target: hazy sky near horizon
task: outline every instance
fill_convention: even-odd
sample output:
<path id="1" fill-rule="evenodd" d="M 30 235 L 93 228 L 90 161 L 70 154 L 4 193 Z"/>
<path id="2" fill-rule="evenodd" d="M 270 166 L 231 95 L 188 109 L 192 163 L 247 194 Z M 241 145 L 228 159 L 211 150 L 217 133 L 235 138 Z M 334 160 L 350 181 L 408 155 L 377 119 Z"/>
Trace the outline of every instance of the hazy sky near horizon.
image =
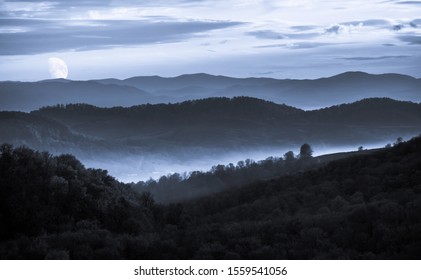
<path id="1" fill-rule="evenodd" d="M 348 71 L 365 71 L 371 73 L 401 73 L 421 78 L 421 1 L 381 0 L 320 0 L 235 0 L 219 1 L 197 0 L 83 0 L 22 1 L 0 0 L 0 80 L 16 80 L 27 81 L 49 79 L 48 62 L 49 57 L 59 57 L 67 63 L 69 71 L 68 79 L 81 80 L 103 78 L 124 78 L 143 75 L 175 76 L 183 74 L 200 72 L 238 77 L 311 78 L 325 77 Z"/>

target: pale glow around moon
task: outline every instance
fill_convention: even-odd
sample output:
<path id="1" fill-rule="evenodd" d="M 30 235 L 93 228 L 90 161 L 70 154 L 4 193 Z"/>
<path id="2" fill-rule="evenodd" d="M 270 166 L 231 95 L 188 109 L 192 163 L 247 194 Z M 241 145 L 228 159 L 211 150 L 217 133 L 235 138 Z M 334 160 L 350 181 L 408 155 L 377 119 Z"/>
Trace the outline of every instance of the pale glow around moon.
<path id="1" fill-rule="evenodd" d="M 49 70 L 51 77 L 55 79 L 60 78 L 66 79 L 68 75 L 68 68 L 66 64 L 62 59 L 56 57 L 52 57 L 48 59 Z"/>

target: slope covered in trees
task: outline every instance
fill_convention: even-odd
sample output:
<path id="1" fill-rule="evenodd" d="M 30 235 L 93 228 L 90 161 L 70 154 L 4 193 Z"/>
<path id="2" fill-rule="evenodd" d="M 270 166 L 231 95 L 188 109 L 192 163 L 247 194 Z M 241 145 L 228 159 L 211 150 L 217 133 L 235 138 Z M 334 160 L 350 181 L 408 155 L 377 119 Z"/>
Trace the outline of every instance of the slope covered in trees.
<path id="1" fill-rule="evenodd" d="M 71 155 L 52 156 L 46 152 L 42 153 L 25 148 L 14 148 L 6 144 L 0 147 L 0 255 L 2 259 L 19 258 L 28 259 L 83 258 L 120 258 L 120 252 L 116 252 L 117 241 L 116 236 L 136 235 L 138 239 L 154 231 L 151 214 L 142 201 L 142 197 L 133 192 L 128 186 L 118 182 L 103 170 L 85 169 L 79 161 Z"/>
<path id="2" fill-rule="evenodd" d="M 155 204 L 149 193 L 138 195 L 127 186 L 118 182 L 101 170 L 85 169 L 73 156 L 65 155 L 54 157 L 25 148 L 13 148 L 7 145 L 2 146 L 0 152 L 0 258 L 61 258 L 84 259 L 94 258 L 129 259 L 202 259 L 249 259 L 420 259 L 421 246 L 421 137 L 393 147 L 365 155 L 359 155 L 332 162 L 317 169 L 289 175 L 266 181 L 255 182 L 218 194 L 182 203 L 166 205 Z"/>
<path id="3" fill-rule="evenodd" d="M 103 141 L 73 131 L 66 125 L 53 119 L 39 115 L 28 114 L 21 112 L 0 112 L 0 130 L 2 131 L 0 138 L 0 143 L 12 143 L 16 146 L 24 145 L 41 150 L 47 150 L 52 153 L 74 153 L 78 151 L 83 147 L 85 149 L 85 153 L 89 153 L 89 150 L 105 150 L 110 147 Z"/>
<path id="4" fill-rule="evenodd" d="M 110 139 L 126 139 L 147 145 L 150 140 L 166 143 L 170 142 L 204 146 L 216 146 L 231 143 L 251 142 L 254 137 L 269 138 L 273 133 L 268 136 L 262 134 L 278 123 L 286 123 L 294 118 L 299 117 L 298 113 L 303 111 L 292 107 L 253 98 L 240 97 L 238 98 L 213 98 L 189 101 L 173 104 L 144 105 L 127 108 L 118 107 L 112 108 L 102 108 L 81 104 L 43 108 L 31 114 L 40 115 L 51 118 L 66 124 L 76 131 L 92 136 Z M 267 143 L 271 139 L 266 139 Z"/>
<path id="5" fill-rule="evenodd" d="M 421 216 L 421 138 L 368 155 L 358 156 L 332 162 L 320 169 L 283 177 L 265 182 L 259 182 L 248 185 L 238 190 L 232 190 L 213 197 L 204 198 L 190 203 L 186 208 L 186 213 L 195 213 L 191 219 L 195 221 L 193 239 L 188 241 L 199 246 L 207 258 L 220 257 L 235 256 L 245 258 L 331 259 L 419 259 L 421 246 Z M 204 240 L 208 241 L 206 245 L 202 245 Z"/>
<path id="6" fill-rule="evenodd" d="M 199 170 L 206 170 L 219 163 L 237 162 L 242 159 L 249 158 L 259 160 L 272 156 L 281 156 L 284 151 L 298 148 L 300 144 L 308 142 L 320 153 L 329 153 L 325 149 L 354 150 L 359 146 L 370 147 L 383 146 L 397 138 L 409 139 L 421 131 L 421 104 L 393 100 L 385 98 L 365 99 L 354 103 L 335 106 L 318 110 L 307 111 L 258 99 L 245 97 L 234 98 L 211 98 L 172 104 L 143 105 L 130 107 L 101 108 L 85 104 L 59 105 L 40 109 L 31 113 L 13 112 L 0 112 L 0 143 L 6 142 L 18 146 L 22 144 L 37 150 L 45 150 L 55 154 L 70 153 L 76 156 L 86 165 L 106 169 L 113 175 L 126 182 L 136 182 L 140 180 L 147 180 L 151 175 L 155 178 L 169 173 Z"/>
<path id="7" fill-rule="evenodd" d="M 300 153 L 295 156 L 293 151 L 286 152 L 283 157 L 271 157 L 256 162 L 250 159 L 242 160 L 235 165 L 231 163 L 226 165 L 218 164 L 206 172 L 196 171 L 181 174 L 176 173 L 165 175 L 156 180 L 151 179 L 130 184 L 138 192 L 146 191 L 151 193 L 157 202 L 166 204 L 171 203 L 182 202 L 191 199 L 214 194 L 229 189 L 238 188 L 245 184 L 272 179 L 285 175 L 292 174 L 320 167 L 331 161 L 349 157 L 358 154 L 369 154 L 376 150 L 364 150 L 356 152 L 336 153 L 312 158 L 312 147 L 308 144 L 303 144 L 300 149 Z"/>
<path id="8" fill-rule="evenodd" d="M 118 107 L 112 108 L 100 108 L 83 104 L 49 107 L 34 111 L 29 115 L 40 116 L 52 119 L 68 127 L 76 133 L 106 141 L 116 146 L 133 146 L 145 149 L 179 149 L 187 147 L 227 148 L 277 146 L 287 147 L 298 143 L 309 142 L 313 144 L 338 145 L 358 145 L 395 139 L 399 136 L 414 136 L 421 130 L 421 105 L 416 103 L 397 101 L 389 99 L 367 99 L 354 103 L 341 105 L 313 111 L 306 111 L 253 98 L 239 97 L 237 98 L 213 98 L 173 104 L 144 105 L 127 108 Z"/>

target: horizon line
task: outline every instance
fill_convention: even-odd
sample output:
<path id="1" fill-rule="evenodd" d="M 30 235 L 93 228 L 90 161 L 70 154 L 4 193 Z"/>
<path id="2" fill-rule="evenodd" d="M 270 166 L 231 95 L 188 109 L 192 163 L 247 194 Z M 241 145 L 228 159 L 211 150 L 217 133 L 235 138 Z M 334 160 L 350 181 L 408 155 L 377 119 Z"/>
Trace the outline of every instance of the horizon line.
<path id="1" fill-rule="evenodd" d="M 213 74 L 203 72 L 189 73 L 182 74 L 174 76 L 148 75 L 133 76 L 125 78 L 116 78 L 112 77 L 92 79 L 82 80 L 77 80 L 61 78 L 54 78 L 38 80 L 0 80 L 0 82 L 19 82 L 26 83 L 49 82 L 57 81 L 80 82 L 91 82 L 107 80 L 113 80 L 124 81 L 135 78 L 155 78 L 170 79 L 174 79 L 187 76 L 196 76 L 201 75 L 213 77 L 224 78 L 237 79 L 241 80 L 252 79 L 262 79 L 282 81 L 292 80 L 303 81 L 311 81 L 331 78 L 339 76 L 346 74 L 363 74 L 373 76 L 392 75 L 396 75 L 408 77 L 418 80 L 421 79 L 421 77 L 415 77 L 411 75 L 407 74 L 403 74 L 395 72 L 375 73 L 371 73 L 363 71 L 355 70 L 349 70 L 351 71 L 340 72 L 336 74 L 329 76 L 323 76 L 316 78 L 311 79 L 309 78 L 277 78 L 261 76 L 254 76 L 240 77 L 223 75 Z"/>

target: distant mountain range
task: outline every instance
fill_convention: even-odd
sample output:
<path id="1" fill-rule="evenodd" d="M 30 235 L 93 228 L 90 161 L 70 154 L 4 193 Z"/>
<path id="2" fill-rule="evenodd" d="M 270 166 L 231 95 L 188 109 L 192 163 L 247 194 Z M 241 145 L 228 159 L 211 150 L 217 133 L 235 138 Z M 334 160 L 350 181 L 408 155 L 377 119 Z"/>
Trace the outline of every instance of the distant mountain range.
<path id="1" fill-rule="evenodd" d="M 118 151 L 133 148 L 144 151 L 163 150 L 173 151 L 181 149 L 208 148 L 234 149 L 240 147 L 285 147 L 305 143 L 328 145 L 360 145 L 366 143 L 384 142 L 400 136 L 413 136 L 421 133 L 421 104 L 382 98 L 367 99 L 353 103 L 340 105 L 318 110 L 307 111 L 258 99 L 246 97 L 235 98 L 211 98 L 174 104 L 143 105 L 130 107 L 101 108 L 84 104 L 47 107 L 30 113 L 14 112 L 0 112 L 0 142 L 8 142 L 14 144 L 25 144 L 30 147 L 65 152 L 62 147 L 69 146 L 91 151 L 101 149 Z"/>
<path id="2" fill-rule="evenodd" d="M 189 100 L 213 97 L 223 97 L 248 96 L 275 102 L 280 104 L 284 103 L 298 108 L 309 109 L 321 108 L 343 103 L 354 102 L 363 98 L 384 97 L 406 101 L 421 102 L 421 80 L 408 76 L 396 74 L 388 74 L 376 75 L 359 72 L 347 72 L 336 76 L 312 80 L 282 80 L 267 78 L 235 78 L 202 74 L 183 75 L 171 78 L 165 78 L 156 76 L 142 77 L 135 77 L 123 80 L 113 79 L 108 79 L 85 81 L 57 80 L 48 80 L 36 82 L 0 82 L 0 110 L 25 111 L 35 110 L 41 107 L 59 104 L 84 103 L 102 107 L 131 106 L 142 104 L 173 103 Z"/>
<path id="3" fill-rule="evenodd" d="M 160 100 L 154 96 L 139 89 L 128 86 L 120 85 L 106 85 L 93 81 L 73 81 L 60 79 L 58 80 L 51 80 L 36 82 L 0 82 L 0 110 L 25 111 L 29 111 L 37 109 L 44 106 L 49 106 L 59 104 L 82 103 L 92 104 L 103 107 L 122 106 L 131 106 L 136 104 L 151 103 L 156 103 Z"/>

